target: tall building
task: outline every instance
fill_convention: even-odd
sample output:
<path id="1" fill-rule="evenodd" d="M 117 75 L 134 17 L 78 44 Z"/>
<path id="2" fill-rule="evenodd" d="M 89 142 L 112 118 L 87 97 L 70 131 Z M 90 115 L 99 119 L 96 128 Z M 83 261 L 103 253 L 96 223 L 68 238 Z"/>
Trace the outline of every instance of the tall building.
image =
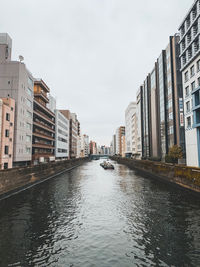
<path id="1" fill-rule="evenodd" d="M 15 100 L 11 98 L 0 98 L 0 138 L 1 136 L 0 143 L 0 169 L 5 169 L 12 168 L 13 164 L 13 153 L 14 133 L 14 127 L 15 107 Z"/>
<path id="2" fill-rule="evenodd" d="M 125 112 L 125 125 L 126 129 L 125 136 L 126 148 L 126 152 L 125 152 L 127 157 L 131 157 L 131 156 L 133 152 L 132 143 L 132 117 L 134 113 L 135 115 L 136 109 L 136 102 L 131 102 L 128 106 Z"/>
<path id="3" fill-rule="evenodd" d="M 90 154 L 92 155 L 96 155 L 97 153 L 97 143 L 93 141 L 90 141 L 89 146 L 90 150 Z"/>
<path id="4" fill-rule="evenodd" d="M 33 113 L 33 88 L 34 86 L 33 77 L 26 67 L 26 66 L 23 62 L 15 61 L 11 61 L 12 41 L 8 34 L 2 32 L 0 35 L 0 97 L 6 98 L 9 97 L 14 99 L 16 107 L 15 112 L 14 142 L 13 151 L 13 166 L 27 165 L 31 163 L 32 155 L 32 135 Z M 20 59 L 23 60 L 22 56 Z"/>
<path id="5" fill-rule="evenodd" d="M 150 89 L 149 87 L 150 93 L 150 111 L 151 111 L 149 115 L 150 115 L 150 122 L 149 126 L 150 130 L 149 134 L 150 136 L 150 145 L 151 143 L 150 150 L 150 157 L 154 158 L 158 158 L 159 156 L 159 139 L 158 120 L 158 90 L 157 71 L 157 65 L 156 63 L 151 73 L 150 74 L 150 84 L 149 82 Z"/>
<path id="6" fill-rule="evenodd" d="M 34 84 L 34 100 L 33 123 L 33 133 L 32 156 L 32 160 L 34 164 L 55 160 L 55 114 L 51 110 L 47 108 L 47 103 L 49 102 L 48 95 L 50 90 L 46 84 L 42 79 L 35 79 Z"/>
<path id="7" fill-rule="evenodd" d="M 55 157 L 60 159 L 69 158 L 69 136 L 70 132 L 69 119 L 64 116 L 59 110 L 55 110 Z"/>
<path id="8" fill-rule="evenodd" d="M 181 68 L 183 84 L 184 113 L 185 125 L 186 152 L 187 165 L 192 166 L 200 167 L 200 110 L 199 105 L 200 103 L 199 98 L 200 76 L 200 0 L 195 0 L 191 7 L 189 11 L 186 15 L 179 28 L 180 36 L 180 48 Z"/>
<path id="9" fill-rule="evenodd" d="M 121 126 L 117 128 L 116 133 L 116 153 L 117 155 L 121 155 L 122 157 L 122 136 L 125 136 L 125 126 Z"/>
<path id="10" fill-rule="evenodd" d="M 141 93 L 142 88 L 141 86 L 137 92 L 136 99 L 136 115 L 137 119 L 136 130 L 136 137 L 137 135 L 136 144 L 136 157 L 137 159 L 141 159 L 142 155 L 142 131 L 141 133 L 142 125 L 142 116 L 141 118 L 142 102 L 141 104 L 142 98 L 141 99 L 142 91 Z"/>
<path id="11" fill-rule="evenodd" d="M 144 159 L 148 159 L 151 155 L 151 142 L 150 144 L 151 136 L 150 128 L 151 126 L 151 115 L 150 88 L 150 75 L 148 75 L 145 80 L 143 85 L 141 87 L 141 93 L 142 99 L 141 103 L 142 107 L 141 117 L 142 121 L 142 156 Z"/>
<path id="12" fill-rule="evenodd" d="M 70 124 L 69 125 L 69 130 L 70 128 L 69 135 L 69 156 L 70 158 L 74 158 L 78 157 L 77 144 L 78 146 L 78 136 L 80 136 L 80 124 L 75 113 L 72 113 L 68 110 L 60 110 L 61 113 L 68 119 L 69 119 Z"/>

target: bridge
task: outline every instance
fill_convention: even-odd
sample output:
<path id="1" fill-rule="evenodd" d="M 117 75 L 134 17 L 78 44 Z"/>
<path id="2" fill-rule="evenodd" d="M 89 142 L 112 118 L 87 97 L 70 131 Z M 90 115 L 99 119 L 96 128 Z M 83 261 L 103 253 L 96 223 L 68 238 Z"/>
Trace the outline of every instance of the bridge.
<path id="1" fill-rule="evenodd" d="M 97 160 L 101 158 L 105 158 L 105 159 L 109 158 L 110 155 L 100 154 L 92 154 L 88 157 L 92 160 Z"/>

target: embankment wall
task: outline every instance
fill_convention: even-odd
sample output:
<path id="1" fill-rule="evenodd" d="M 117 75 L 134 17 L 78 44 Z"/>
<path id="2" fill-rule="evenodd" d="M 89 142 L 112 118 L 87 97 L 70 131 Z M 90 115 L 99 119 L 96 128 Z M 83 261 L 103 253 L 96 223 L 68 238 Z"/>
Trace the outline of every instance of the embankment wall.
<path id="1" fill-rule="evenodd" d="M 152 178 L 156 178 L 164 181 L 167 182 L 173 183 L 180 186 L 193 191 L 200 194 L 200 168 L 190 167 L 185 166 L 181 165 L 177 165 L 151 161 L 141 160 L 137 160 L 125 158 L 115 157 L 110 157 L 114 160 L 121 164 L 127 165 L 127 166 L 140 172 L 148 175 L 152 177 Z"/>
<path id="2" fill-rule="evenodd" d="M 86 158 L 84 159 L 74 159 L 62 161 L 47 163 L 42 164 L 33 166 L 22 167 L 5 170 L 1 170 L 0 173 L 0 199 L 4 198 L 11 194 L 26 188 L 30 187 L 30 186 L 44 181 L 59 174 L 68 170 L 72 168 L 80 165 L 89 160 Z"/>

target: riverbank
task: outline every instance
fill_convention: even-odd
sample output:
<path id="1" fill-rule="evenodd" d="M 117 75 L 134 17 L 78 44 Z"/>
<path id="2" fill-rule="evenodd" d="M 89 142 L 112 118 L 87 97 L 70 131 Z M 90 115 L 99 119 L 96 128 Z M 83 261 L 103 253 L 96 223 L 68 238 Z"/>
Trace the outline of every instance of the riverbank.
<path id="1" fill-rule="evenodd" d="M 129 167 L 129 168 L 137 170 L 139 173 L 144 174 L 151 178 L 155 178 L 165 182 L 172 183 L 183 188 L 190 190 L 200 195 L 200 170 L 199 168 L 183 166 L 181 165 L 177 165 L 160 162 L 149 161 L 132 159 L 117 157 L 111 157 L 111 159 L 116 161 L 121 164 L 123 164 Z"/>
<path id="2" fill-rule="evenodd" d="M 5 170 L 0 171 L 0 200 L 8 197 L 19 192 L 27 189 L 35 185 L 43 182 L 56 176 L 72 169 L 79 166 L 88 160 L 88 158 L 81 158 L 79 159 L 74 159 L 62 161 L 47 163 L 37 165 L 33 166 L 29 166 L 16 168 Z"/>

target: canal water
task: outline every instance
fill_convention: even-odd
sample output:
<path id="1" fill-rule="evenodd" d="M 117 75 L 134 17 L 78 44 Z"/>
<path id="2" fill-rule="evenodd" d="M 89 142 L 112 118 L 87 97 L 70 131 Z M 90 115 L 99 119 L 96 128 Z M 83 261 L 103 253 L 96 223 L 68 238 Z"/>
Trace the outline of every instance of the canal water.
<path id="1" fill-rule="evenodd" d="M 166 184 L 140 176 L 125 166 L 114 163 L 116 170 L 105 170 L 99 166 L 100 161 L 92 161 L 60 176 L 0 202 L 0 266 L 26 266 L 101 267 L 163 266 L 175 266 L 180 267 L 189 266 L 200 267 L 200 200 L 189 193 Z"/>

